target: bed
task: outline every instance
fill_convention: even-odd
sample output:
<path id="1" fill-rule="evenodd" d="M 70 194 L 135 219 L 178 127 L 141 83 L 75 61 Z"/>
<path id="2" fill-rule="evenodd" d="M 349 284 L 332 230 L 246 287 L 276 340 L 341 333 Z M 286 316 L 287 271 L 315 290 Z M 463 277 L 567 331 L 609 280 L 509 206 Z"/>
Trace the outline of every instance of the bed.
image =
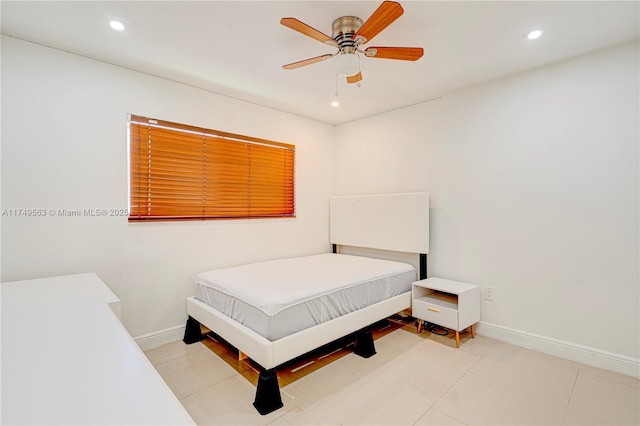
<path id="1" fill-rule="evenodd" d="M 427 192 L 330 197 L 330 238 L 332 253 L 263 262 L 200 273 L 196 279 L 196 295 L 187 299 L 188 321 L 183 342 L 190 344 L 202 340 L 201 323 L 261 366 L 254 404 L 260 414 L 267 414 L 283 407 L 275 367 L 332 341 L 355 333 L 355 353 L 366 358 L 376 353 L 369 325 L 411 307 L 411 284 L 417 277 L 426 279 L 426 259 L 429 249 L 429 200 Z M 419 271 L 406 263 L 356 256 L 337 254 L 339 245 L 418 254 L 419 258 Z"/>

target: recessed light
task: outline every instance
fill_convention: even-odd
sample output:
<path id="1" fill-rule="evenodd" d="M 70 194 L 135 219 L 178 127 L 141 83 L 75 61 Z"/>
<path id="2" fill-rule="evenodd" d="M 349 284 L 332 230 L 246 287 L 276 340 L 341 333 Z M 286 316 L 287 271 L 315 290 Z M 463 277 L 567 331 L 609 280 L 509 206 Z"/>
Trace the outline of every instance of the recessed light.
<path id="1" fill-rule="evenodd" d="M 541 31 L 543 30 L 535 30 L 531 31 L 526 34 L 526 38 L 530 40 L 534 40 L 540 38 L 543 32 Z"/>
<path id="2" fill-rule="evenodd" d="M 334 108 L 339 106 L 339 102 L 337 100 L 333 100 L 331 103 L 331 106 L 334 107 Z"/>
<path id="3" fill-rule="evenodd" d="M 121 22 L 115 20 L 111 20 L 113 21 L 110 21 L 110 27 L 115 30 L 118 31 L 123 31 L 125 28 L 124 24 Z"/>

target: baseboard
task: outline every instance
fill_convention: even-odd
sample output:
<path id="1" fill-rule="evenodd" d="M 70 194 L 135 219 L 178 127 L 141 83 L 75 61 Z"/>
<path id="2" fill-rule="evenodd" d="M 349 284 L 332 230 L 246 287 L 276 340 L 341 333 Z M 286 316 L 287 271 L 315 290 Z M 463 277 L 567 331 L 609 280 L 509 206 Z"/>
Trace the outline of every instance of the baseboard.
<path id="1" fill-rule="evenodd" d="M 179 325 L 156 332 L 134 337 L 134 340 L 143 351 L 149 350 L 167 343 L 182 340 L 184 335 L 185 325 Z"/>
<path id="2" fill-rule="evenodd" d="M 640 359 L 613 353 L 594 348 L 560 340 L 481 321 L 476 327 L 476 332 L 481 335 L 556 356 L 600 368 L 635 377 L 640 377 Z"/>

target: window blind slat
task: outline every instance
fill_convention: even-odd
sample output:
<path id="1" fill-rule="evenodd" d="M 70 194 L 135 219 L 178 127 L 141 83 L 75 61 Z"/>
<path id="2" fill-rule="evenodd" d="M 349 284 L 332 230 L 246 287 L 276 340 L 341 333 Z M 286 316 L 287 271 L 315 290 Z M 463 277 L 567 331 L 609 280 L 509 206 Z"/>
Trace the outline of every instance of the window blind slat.
<path id="1" fill-rule="evenodd" d="M 217 131 L 136 116 L 132 116 L 129 126 L 130 144 L 130 221 L 223 219 L 269 217 L 290 217 L 295 215 L 294 159 L 296 146 Z"/>

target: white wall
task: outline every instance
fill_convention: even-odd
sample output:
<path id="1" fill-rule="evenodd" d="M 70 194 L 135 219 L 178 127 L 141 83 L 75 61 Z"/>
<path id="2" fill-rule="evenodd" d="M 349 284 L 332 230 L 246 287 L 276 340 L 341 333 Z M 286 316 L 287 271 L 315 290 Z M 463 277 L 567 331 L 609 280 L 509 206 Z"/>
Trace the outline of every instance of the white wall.
<path id="1" fill-rule="evenodd" d="M 429 258 L 429 275 L 495 287 L 495 302 L 482 302 L 482 319 L 485 323 L 548 339 L 631 358 L 637 368 L 639 353 L 639 172 L 638 43 L 632 43 L 445 95 L 442 99 L 339 126 L 334 151 L 334 193 L 339 194 L 427 190 L 431 195 L 431 252 Z"/>
<path id="2" fill-rule="evenodd" d="M 130 113 L 294 144 L 296 148 L 296 198 L 297 217 L 293 219 L 214 221 L 183 223 L 128 224 L 125 217 L 2 217 L 2 281 L 95 271 L 122 300 L 122 321 L 134 337 L 185 324 L 185 297 L 193 294 L 193 280 L 196 274 L 205 270 L 264 259 L 328 251 L 328 198 L 330 194 L 331 153 L 334 134 L 333 127 L 92 60 L 10 38 L 2 37 L 2 209 L 23 208 L 70 209 L 127 208 L 127 176 L 126 117 Z"/>
<path id="3" fill-rule="evenodd" d="M 132 113 L 297 144 L 297 219 L 147 224 L 128 224 L 124 218 L 58 217 L 2 217 L 2 281 L 95 271 L 122 300 L 122 320 L 135 337 L 184 323 L 184 298 L 191 294 L 194 275 L 203 270 L 263 259 L 328 251 L 328 196 L 338 194 L 428 190 L 431 194 L 431 235 L 430 274 L 495 287 L 495 303 L 483 302 L 483 322 L 635 359 L 639 359 L 639 307 L 638 44 L 630 44 L 456 92 L 434 101 L 333 128 L 315 122 L 25 42 L 2 37 L 2 208 L 121 208 L 127 206 L 126 113 Z"/>

